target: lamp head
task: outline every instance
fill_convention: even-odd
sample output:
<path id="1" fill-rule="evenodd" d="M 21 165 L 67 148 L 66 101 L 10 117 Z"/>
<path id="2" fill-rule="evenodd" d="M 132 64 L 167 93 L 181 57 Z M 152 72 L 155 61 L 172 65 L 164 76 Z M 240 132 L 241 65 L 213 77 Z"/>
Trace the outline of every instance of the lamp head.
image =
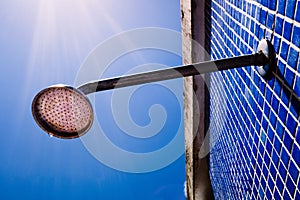
<path id="1" fill-rule="evenodd" d="M 93 122 L 93 118 L 94 118 L 92 106 L 87 97 L 79 90 L 70 86 L 62 85 L 56 85 L 47 88 L 39 92 L 35 97 L 32 103 L 32 113 L 35 120 L 40 127 L 50 135 L 56 137 L 65 139 L 76 138 L 81 136 L 85 134 L 90 128 Z"/>

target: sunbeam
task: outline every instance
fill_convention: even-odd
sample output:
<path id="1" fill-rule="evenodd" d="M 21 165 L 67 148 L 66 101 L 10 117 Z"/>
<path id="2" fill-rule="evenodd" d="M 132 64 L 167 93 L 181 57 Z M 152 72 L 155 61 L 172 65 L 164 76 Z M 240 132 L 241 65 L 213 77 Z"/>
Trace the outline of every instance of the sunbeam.
<path id="1" fill-rule="evenodd" d="M 35 124 L 31 106 L 32 101 L 37 92 L 51 85 L 59 83 L 75 86 L 77 76 L 84 63 L 96 48 L 119 35 L 138 29 L 142 30 L 152 27 L 159 27 L 167 30 L 171 29 L 180 32 L 180 2 L 169 0 L 163 1 L 155 0 L 151 1 L 131 0 L 120 1 L 114 0 L 0 0 L 0 48 L 1 52 L 0 57 L 1 72 L 0 89 L 3 93 L 0 106 L 2 115 L 0 123 L 3 128 L 1 132 L 0 151 L 0 199 L 151 199 L 155 199 L 157 189 L 173 184 L 181 186 L 176 188 L 180 193 L 172 193 L 166 192 L 160 193 L 173 199 L 182 193 L 181 185 L 185 179 L 184 168 L 184 157 L 177 153 L 175 158 L 172 149 L 166 157 L 171 163 L 164 168 L 150 173 L 125 173 L 94 158 L 81 139 L 65 140 L 49 137 Z M 130 108 L 134 120 L 138 123 L 146 123 L 147 110 L 142 107 L 150 108 L 153 103 L 160 103 L 166 106 L 166 110 L 171 112 L 164 134 L 158 135 L 153 141 L 147 140 L 147 146 L 141 144 L 143 139 L 135 139 L 123 145 L 122 139 L 129 140 L 131 136 L 122 137 L 112 134 L 110 139 L 121 147 L 133 150 L 139 154 L 155 151 L 164 145 L 168 146 L 174 135 L 170 134 L 179 130 L 176 122 L 172 124 L 172 119 L 180 121 L 181 111 L 178 107 L 176 97 L 170 93 L 158 95 L 153 88 L 150 96 L 141 90 L 136 94 L 134 99 L 141 99 L 140 104 L 130 101 Z M 124 53 L 108 64 L 109 70 L 105 75 L 110 77 L 116 75 L 121 75 L 135 67 L 149 63 L 159 63 L 165 66 L 175 66 L 181 64 L 181 57 L 163 52 L 148 49 L 144 51 L 134 51 L 128 54 Z M 124 36 L 118 41 L 115 46 L 103 49 L 110 54 L 114 54 L 122 44 L 124 49 L 136 46 L 132 38 Z M 99 109 L 108 109 L 101 122 L 105 125 L 109 134 L 118 128 L 110 126 L 111 114 L 110 106 L 102 106 L 98 103 Z M 135 163 L 124 156 L 117 160 L 134 167 Z M 104 151 L 108 157 L 115 156 L 112 152 Z M 164 158 L 147 163 L 151 167 L 158 160 L 165 160 Z M 180 139 L 179 150 L 183 147 L 183 139 Z M 167 90 L 160 86 L 159 91 L 163 92 Z M 149 38 L 144 36 L 144 40 L 149 41 Z M 158 43 L 162 37 L 157 37 Z M 183 92 L 177 92 L 181 97 Z M 96 115 L 98 110 L 94 109 Z"/>
<path id="2" fill-rule="evenodd" d="M 62 83 L 72 84 L 77 71 L 83 61 L 90 51 L 104 39 L 113 32 L 118 33 L 121 29 L 117 22 L 105 12 L 105 6 L 108 3 L 91 0 L 64 0 L 56 1 L 36 0 L 37 6 L 32 8 L 36 14 L 35 18 L 23 19 L 34 23 L 32 32 L 31 47 L 29 47 L 27 68 L 25 76 L 26 82 L 23 86 L 22 96 L 32 95 L 29 91 L 33 89 L 37 89 L 44 87 L 50 83 L 54 84 L 64 82 Z"/>

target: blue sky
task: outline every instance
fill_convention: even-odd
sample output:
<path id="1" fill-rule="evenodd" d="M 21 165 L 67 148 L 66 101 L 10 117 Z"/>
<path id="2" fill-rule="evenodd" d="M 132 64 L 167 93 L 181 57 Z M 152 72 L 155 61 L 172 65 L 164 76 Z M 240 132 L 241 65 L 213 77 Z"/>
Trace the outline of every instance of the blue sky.
<path id="1" fill-rule="evenodd" d="M 0 5 L 0 48 L 1 52 L 0 57 L 1 71 L 0 88 L 2 92 L 0 105 L 1 109 L 0 172 L 0 199 L 150 199 L 184 199 L 183 186 L 185 179 L 185 159 L 184 155 L 170 165 L 156 171 L 145 173 L 127 173 L 109 167 L 92 156 L 82 143 L 81 139 L 66 140 L 51 138 L 36 125 L 31 114 L 31 102 L 35 94 L 40 90 L 52 84 L 62 83 L 73 85 L 78 70 L 91 51 L 98 45 L 115 35 L 135 28 L 154 27 L 168 28 L 180 32 L 180 1 L 137 0 L 118 1 L 88 0 L 1 0 Z M 173 97 L 173 93 L 158 85 L 146 85 L 134 94 L 130 102 L 130 114 L 137 125 L 144 126 L 150 123 L 147 113 L 152 104 L 161 104 L 169 115 L 161 132 L 153 138 L 143 139 L 132 138 L 122 132 L 114 122 L 110 110 L 109 101 L 102 100 L 110 97 L 111 91 L 96 95 L 96 114 L 100 119 L 105 133 L 109 133 L 108 138 L 118 146 L 129 151 L 139 153 L 153 151 L 167 145 L 178 129 L 178 124 L 182 118 L 182 111 Z M 144 50 L 122 58 L 112 64 L 105 76 L 118 76 L 125 69 L 119 71 L 117 66 L 121 64 L 126 65 L 128 70 L 138 65 L 154 62 L 170 66 L 181 65 L 181 57 L 164 52 L 153 50 Z M 142 60 L 130 59 L 139 54 Z M 182 140 L 181 147 L 185 144 Z"/>

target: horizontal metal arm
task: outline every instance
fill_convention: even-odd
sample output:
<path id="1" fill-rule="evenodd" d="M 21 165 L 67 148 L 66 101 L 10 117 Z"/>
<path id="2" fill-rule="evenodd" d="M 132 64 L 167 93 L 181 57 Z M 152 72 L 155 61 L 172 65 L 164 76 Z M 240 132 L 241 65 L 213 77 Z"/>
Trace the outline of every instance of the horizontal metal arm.
<path id="1" fill-rule="evenodd" d="M 259 52 L 254 54 L 234 57 L 212 61 L 209 61 L 180 66 L 161 70 L 147 72 L 143 73 L 124 76 L 92 82 L 87 83 L 80 86 L 77 88 L 85 94 L 89 94 L 95 92 L 130 86 L 159 81 L 191 76 L 206 73 L 219 71 L 249 66 L 254 65 L 264 65 L 268 63 L 269 59 L 261 52 Z"/>

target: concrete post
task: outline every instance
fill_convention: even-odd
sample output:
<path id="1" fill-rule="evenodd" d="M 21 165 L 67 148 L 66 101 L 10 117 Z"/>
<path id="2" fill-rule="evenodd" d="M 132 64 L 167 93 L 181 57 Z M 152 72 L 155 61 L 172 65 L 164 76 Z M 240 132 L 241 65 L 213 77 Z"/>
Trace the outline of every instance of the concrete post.
<path id="1" fill-rule="evenodd" d="M 198 158 L 199 151 L 205 136 L 205 123 L 206 117 L 205 98 L 206 92 L 205 88 L 204 75 L 199 75 L 197 76 L 184 78 L 184 121 L 185 125 L 184 129 L 185 133 L 186 162 L 187 198 L 190 200 L 214 199 L 209 174 L 209 165 L 208 156 L 201 159 Z M 193 39 L 204 48 L 205 40 L 205 27 L 204 20 L 205 22 L 204 10 L 205 4 L 204 0 L 181 0 L 182 39 L 182 47 L 183 63 L 186 64 L 205 60 L 204 51 L 199 49 L 199 46 L 194 44 Z"/>

